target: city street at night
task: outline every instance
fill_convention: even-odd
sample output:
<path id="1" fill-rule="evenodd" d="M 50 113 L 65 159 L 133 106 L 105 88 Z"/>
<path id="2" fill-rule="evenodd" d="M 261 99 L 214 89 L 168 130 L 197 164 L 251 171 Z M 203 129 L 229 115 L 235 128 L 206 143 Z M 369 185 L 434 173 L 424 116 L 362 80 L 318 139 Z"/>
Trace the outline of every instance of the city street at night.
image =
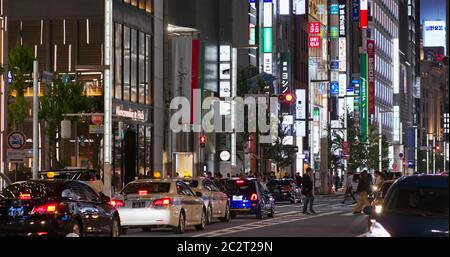
<path id="1" fill-rule="evenodd" d="M 293 256 L 278 254 L 279 249 L 299 248 L 295 256 L 308 257 L 302 249 L 315 249 L 315 256 L 329 256 L 319 248 L 310 247 L 308 238 L 336 242 L 343 239 L 374 242 L 373 237 L 394 238 L 436 237 L 449 239 L 449 169 L 450 165 L 449 128 L 449 0 L 0 0 L 0 247 L 10 238 L 83 237 L 138 242 L 134 248 L 166 250 L 161 256 L 215 255 L 221 253 L 218 243 L 231 255 L 243 247 L 243 253 L 257 253 L 261 256 Z M 352 249 L 353 245 L 345 243 L 335 249 L 323 242 L 323 249 L 349 254 L 366 254 Z M 373 253 L 386 254 L 382 245 L 373 244 Z M 129 249 L 113 242 L 107 247 Z"/>
<path id="2" fill-rule="evenodd" d="M 274 218 L 266 218 L 259 220 L 252 216 L 241 215 L 227 223 L 222 223 L 217 220 L 204 231 L 199 232 L 194 229 L 187 230 L 184 236 L 189 237 L 256 237 L 254 236 L 263 237 L 361 237 L 366 235 L 368 229 L 367 224 L 367 216 L 352 214 L 352 209 L 354 205 L 349 200 L 347 204 L 342 204 L 343 195 L 335 196 L 317 197 L 315 207 L 316 215 L 307 215 L 301 213 L 302 204 L 291 204 L 287 202 L 281 202 L 277 204 Z M 128 231 L 123 237 L 177 237 L 170 229 L 161 228 L 150 232 L 144 232 L 139 229 L 133 229 Z"/>

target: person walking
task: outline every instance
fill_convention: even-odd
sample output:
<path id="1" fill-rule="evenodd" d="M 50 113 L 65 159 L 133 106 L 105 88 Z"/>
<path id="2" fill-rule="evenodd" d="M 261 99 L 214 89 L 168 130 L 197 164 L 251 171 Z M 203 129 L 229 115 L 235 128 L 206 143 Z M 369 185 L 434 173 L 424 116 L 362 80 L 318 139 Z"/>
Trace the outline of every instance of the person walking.
<path id="1" fill-rule="evenodd" d="M 297 172 L 297 174 L 295 178 L 296 179 L 296 183 L 300 188 L 302 185 L 302 178 L 299 172 Z"/>
<path id="2" fill-rule="evenodd" d="M 312 181 L 313 171 L 310 167 L 308 168 L 307 168 L 302 180 L 302 193 L 305 197 L 305 202 L 303 208 L 303 214 L 315 214 L 315 212 L 313 209 L 314 196 L 313 195 L 313 183 Z M 307 212 L 308 208 L 308 202 L 309 204 L 309 213 Z"/>
<path id="3" fill-rule="evenodd" d="M 335 192 L 338 192 L 340 180 L 339 176 L 337 172 L 333 173 L 335 174 L 334 176 L 334 180 Z"/>
<path id="4" fill-rule="evenodd" d="M 358 185 L 356 192 L 358 194 L 358 198 L 357 203 L 354 208 L 353 210 L 353 214 L 360 214 L 364 206 L 369 206 L 370 204 L 368 198 L 369 193 L 370 195 L 370 184 L 366 169 L 360 174 Z"/>
<path id="5" fill-rule="evenodd" d="M 349 196 L 354 200 L 353 204 L 357 202 L 355 197 L 354 195 L 353 180 L 353 176 L 352 172 L 349 172 L 348 175 L 345 186 L 346 190 L 345 191 L 344 199 L 342 202 L 344 205 L 345 203 L 345 202 Z"/>

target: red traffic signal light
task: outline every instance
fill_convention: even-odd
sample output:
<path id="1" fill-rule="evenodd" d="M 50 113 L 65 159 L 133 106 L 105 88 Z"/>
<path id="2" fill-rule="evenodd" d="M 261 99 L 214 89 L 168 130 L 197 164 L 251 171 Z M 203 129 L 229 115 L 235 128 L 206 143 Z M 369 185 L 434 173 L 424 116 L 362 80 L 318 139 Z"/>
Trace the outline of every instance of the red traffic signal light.
<path id="1" fill-rule="evenodd" d="M 205 146 L 206 140 L 206 136 L 205 135 L 201 135 L 200 138 L 200 146 L 203 147 Z"/>
<path id="2" fill-rule="evenodd" d="M 285 94 L 282 94 L 280 97 L 280 101 L 283 103 L 289 103 L 289 104 L 294 102 L 294 100 L 295 100 L 293 95 L 289 93 Z"/>
<path id="3" fill-rule="evenodd" d="M 438 152 L 439 154 L 440 150 L 440 146 L 438 145 L 436 145 L 436 150 L 435 148 L 436 152 Z"/>

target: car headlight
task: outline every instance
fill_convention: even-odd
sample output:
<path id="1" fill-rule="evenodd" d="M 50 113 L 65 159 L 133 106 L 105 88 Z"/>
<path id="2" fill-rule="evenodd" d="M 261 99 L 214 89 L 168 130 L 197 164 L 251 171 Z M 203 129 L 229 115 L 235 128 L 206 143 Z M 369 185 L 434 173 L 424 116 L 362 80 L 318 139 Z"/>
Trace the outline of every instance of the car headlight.
<path id="1" fill-rule="evenodd" d="M 382 205 L 375 205 L 375 212 L 376 214 L 380 214 L 382 211 Z"/>
<path id="2" fill-rule="evenodd" d="M 375 185 L 373 185 L 372 188 L 373 191 L 377 191 L 378 189 L 379 188 Z"/>
<path id="3" fill-rule="evenodd" d="M 374 222 L 371 227 L 369 232 L 368 237 L 391 237 L 390 233 L 379 223 L 378 222 Z"/>

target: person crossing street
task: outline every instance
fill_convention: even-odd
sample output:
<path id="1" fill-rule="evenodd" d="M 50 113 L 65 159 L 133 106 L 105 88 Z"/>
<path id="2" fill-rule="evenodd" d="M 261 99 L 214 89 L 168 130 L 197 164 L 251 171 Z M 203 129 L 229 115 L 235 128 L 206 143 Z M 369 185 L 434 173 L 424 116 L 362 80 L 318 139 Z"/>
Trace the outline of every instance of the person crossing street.
<path id="1" fill-rule="evenodd" d="M 361 174 L 356 192 L 358 194 L 358 198 L 357 203 L 354 208 L 353 210 L 353 214 L 360 214 L 364 206 L 369 206 L 370 204 L 369 199 L 368 201 L 368 196 L 370 193 L 370 184 L 366 169 Z"/>
<path id="2" fill-rule="evenodd" d="M 302 193 L 305 197 L 305 202 L 303 208 L 303 214 L 315 214 L 315 212 L 313 209 L 314 196 L 313 195 L 313 183 L 311 177 L 313 176 L 313 172 L 311 168 L 307 168 L 304 176 L 302 180 Z M 309 212 L 307 211 L 308 209 L 308 203 L 309 205 Z"/>

